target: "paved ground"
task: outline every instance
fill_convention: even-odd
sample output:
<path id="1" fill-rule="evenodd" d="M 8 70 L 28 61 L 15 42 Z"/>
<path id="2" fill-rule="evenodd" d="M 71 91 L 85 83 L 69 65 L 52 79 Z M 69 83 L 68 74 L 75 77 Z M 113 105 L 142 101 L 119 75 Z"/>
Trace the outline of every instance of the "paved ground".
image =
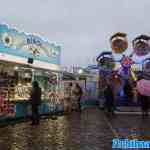
<path id="1" fill-rule="evenodd" d="M 30 122 L 24 123 L 20 123 L 13 126 L 11 125 L 1 128 L 0 129 L 0 150 L 111 150 L 112 139 L 116 137 L 123 138 L 131 138 L 131 139 L 135 138 L 140 140 L 144 139 L 146 140 L 150 140 L 150 119 L 142 120 L 140 115 L 136 115 L 138 116 L 132 115 L 119 115 L 114 118 L 109 118 L 104 115 L 101 111 L 95 108 L 90 108 L 85 110 L 81 113 L 75 112 L 68 116 L 61 116 L 56 120 L 46 119 L 42 119 L 40 126 L 36 127 L 31 127 Z"/>

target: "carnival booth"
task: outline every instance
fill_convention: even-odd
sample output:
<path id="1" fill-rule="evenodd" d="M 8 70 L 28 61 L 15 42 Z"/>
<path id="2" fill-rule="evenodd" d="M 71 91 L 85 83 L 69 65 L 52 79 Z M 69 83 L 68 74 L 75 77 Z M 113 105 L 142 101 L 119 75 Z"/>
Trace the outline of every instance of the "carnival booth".
<path id="1" fill-rule="evenodd" d="M 42 90 L 42 103 L 40 107 L 40 114 L 48 114 L 54 112 L 56 109 L 56 103 L 61 103 L 59 100 L 56 102 L 52 102 L 51 94 L 57 92 L 59 88 L 59 81 L 60 61 L 60 56 L 61 48 L 53 43 L 48 43 L 50 42 L 44 40 L 38 36 L 31 34 L 27 34 L 8 27 L 7 25 L 0 25 L 0 119 L 15 118 L 25 117 L 31 114 L 31 111 L 29 99 L 32 86 L 32 81 L 38 81 Z M 56 93 L 54 99 L 58 99 L 58 97 L 56 98 Z M 55 104 L 55 109 L 54 107 Z"/>

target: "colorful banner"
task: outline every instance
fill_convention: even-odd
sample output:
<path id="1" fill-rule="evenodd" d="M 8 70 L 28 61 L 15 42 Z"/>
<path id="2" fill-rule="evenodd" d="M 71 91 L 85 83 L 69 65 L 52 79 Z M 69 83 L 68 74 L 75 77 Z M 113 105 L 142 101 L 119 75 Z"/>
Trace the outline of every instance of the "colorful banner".
<path id="1" fill-rule="evenodd" d="M 19 32 L 15 29 L 10 28 L 6 25 L 2 25 L 1 23 L 0 28 L 0 52 L 3 53 L 21 57 L 26 58 L 32 58 L 39 61 L 46 62 L 51 64 L 60 65 L 60 57 L 61 47 L 56 45 L 53 43 L 49 43 L 48 41 L 44 40 L 40 37 L 36 35 L 31 34 L 27 34 L 23 32 Z"/>
<path id="2" fill-rule="evenodd" d="M 11 118 L 15 117 L 16 113 L 16 109 L 14 104 L 9 104 L 11 103 L 7 102 L 3 96 L 0 96 L 0 118 L 7 118 L 7 117 Z"/>

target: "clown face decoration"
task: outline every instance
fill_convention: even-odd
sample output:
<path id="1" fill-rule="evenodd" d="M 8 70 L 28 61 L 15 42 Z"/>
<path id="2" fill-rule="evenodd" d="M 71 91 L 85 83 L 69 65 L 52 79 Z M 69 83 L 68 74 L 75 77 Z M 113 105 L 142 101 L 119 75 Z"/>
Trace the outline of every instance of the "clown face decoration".
<path id="1" fill-rule="evenodd" d="M 121 32 L 114 34 L 110 39 L 111 46 L 112 50 L 116 53 L 123 53 L 128 47 L 128 43 L 127 38 L 125 33 L 119 33 Z"/>
<path id="2" fill-rule="evenodd" d="M 149 43 L 150 37 L 146 35 L 141 35 L 137 37 L 132 41 L 132 42 L 134 53 L 138 56 L 143 56 L 147 55 L 150 51 L 150 48 Z"/>

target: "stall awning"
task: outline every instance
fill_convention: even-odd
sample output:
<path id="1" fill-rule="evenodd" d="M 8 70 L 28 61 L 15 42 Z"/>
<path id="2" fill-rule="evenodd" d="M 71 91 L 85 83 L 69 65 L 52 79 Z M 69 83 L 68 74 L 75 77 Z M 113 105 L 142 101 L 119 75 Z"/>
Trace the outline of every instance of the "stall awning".
<path id="1" fill-rule="evenodd" d="M 40 60 L 35 60 L 34 59 L 33 64 L 28 63 L 28 59 L 26 58 L 15 56 L 3 53 L 0 53 L 0 60 L 14 63 L 25 65 L 29 65 L 30 67 L 42 69 L 57 71 L 60 71 L 60 67 L 59 65 L 51 64 L 46 62 L 38 61 Z"/>

